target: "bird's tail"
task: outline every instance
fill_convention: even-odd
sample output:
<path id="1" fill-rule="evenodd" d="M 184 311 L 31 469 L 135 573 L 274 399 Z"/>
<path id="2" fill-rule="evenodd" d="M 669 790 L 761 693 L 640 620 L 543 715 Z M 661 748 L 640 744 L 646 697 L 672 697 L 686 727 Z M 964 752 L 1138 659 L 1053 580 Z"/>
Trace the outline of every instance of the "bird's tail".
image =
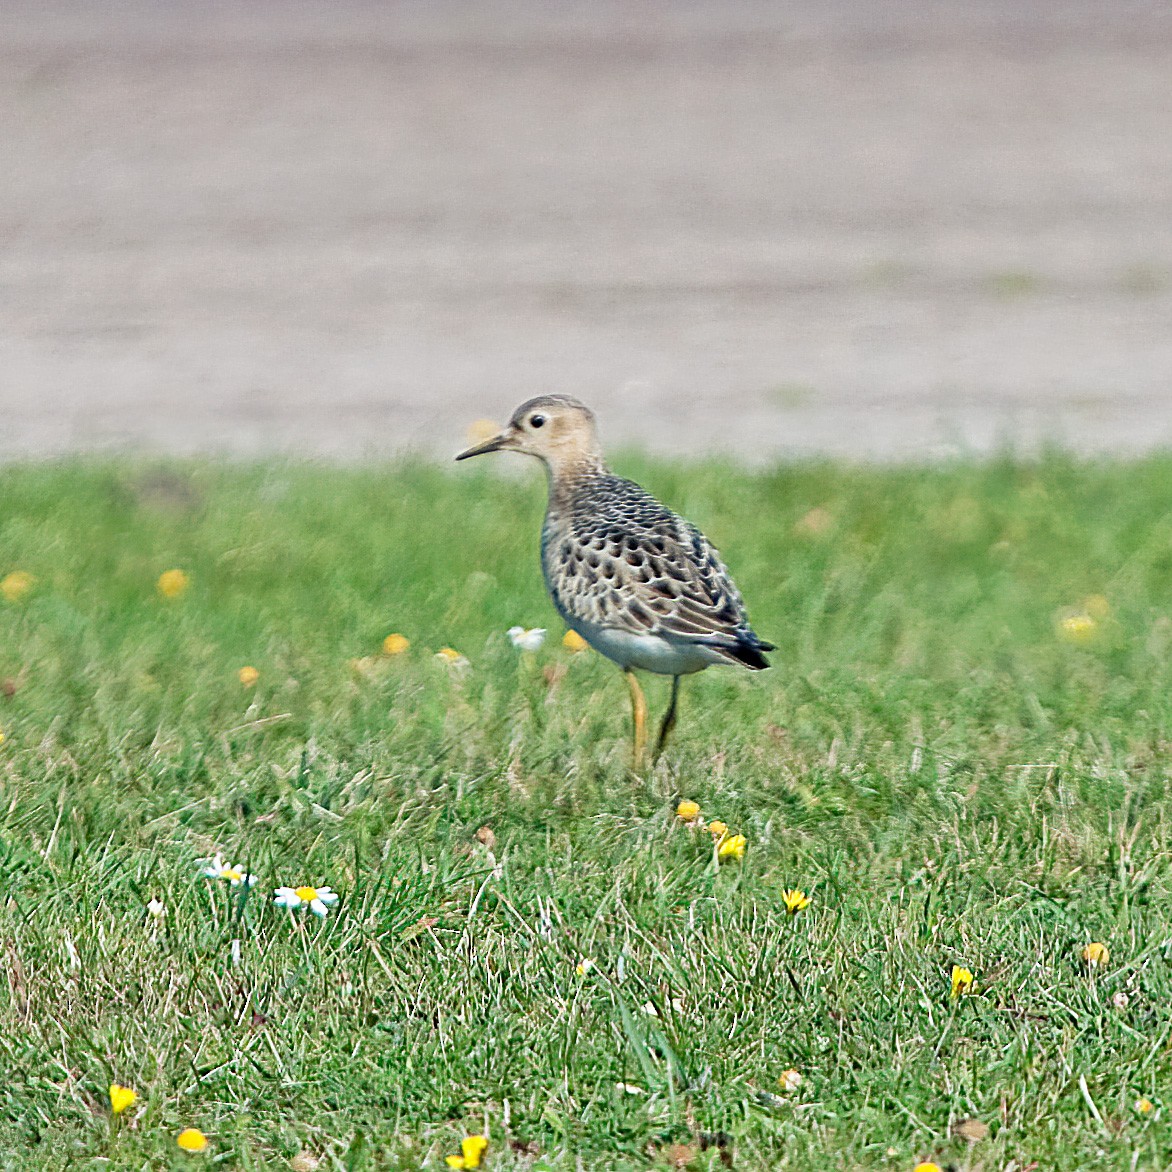
<path id="1" fill-rule="evenodd" d="M 719 652 L 729 659 L 752 670 L 762 670 L 771 667 L 763 652 L 776 650 L 775 645 L 759 638 L 754 632 L 749 631 L 732 645 L 718 647 Z"/>

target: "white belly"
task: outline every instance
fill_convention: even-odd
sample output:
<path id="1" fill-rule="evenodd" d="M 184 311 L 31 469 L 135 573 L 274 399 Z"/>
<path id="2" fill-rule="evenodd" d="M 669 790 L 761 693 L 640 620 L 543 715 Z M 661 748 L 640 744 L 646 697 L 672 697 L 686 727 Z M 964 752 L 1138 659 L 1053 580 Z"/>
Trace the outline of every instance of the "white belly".
<path id="1" fill-rule="evenodd" d="M 579 621 L 573 624 L 575 630 L 598 651 L 624 669 L 633 668 L 665 675 L 682 675 L 694 673 L 714 664 L 725 662 L 722 656 L 710 648 L 701 645 L 673 643 L 657 635 L 649 634 L 637 634 L 613 628 L 595 626 Z"/>

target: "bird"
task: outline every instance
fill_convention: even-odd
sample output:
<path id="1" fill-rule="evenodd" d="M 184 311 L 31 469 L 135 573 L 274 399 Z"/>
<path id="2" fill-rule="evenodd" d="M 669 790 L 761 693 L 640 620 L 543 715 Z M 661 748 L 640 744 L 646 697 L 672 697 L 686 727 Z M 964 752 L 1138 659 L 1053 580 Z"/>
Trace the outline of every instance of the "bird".
<path id="1" fill-rule="evenodd" d="M 548 474 L 548 503 L 541 534 L 541 560 L 545 583 L 554 605 L 568 627 L 623 671 L 629 688 L 632 709 L 634 766 L 641 767 L 647 742 L 647 703 L 635 671 L 672 676 L 671 698 L 659 730 L 653 760 L 658 760 L 676 724 L 681 677 L 718 664 L 732 664 L 756 671 L 770 667 L 764 653 L 776 649 L 751 628 L 742 597 L 718 553 L 703 533 L 636 483 L 613 474 L 604 462 L 594 414 L 586 405 L 569 395 L 551 394 L 530 399 L 517 408 L 503 430 L 457 454 L 457 462 L 492 452 L 516 452 L 540 459 Z"/>

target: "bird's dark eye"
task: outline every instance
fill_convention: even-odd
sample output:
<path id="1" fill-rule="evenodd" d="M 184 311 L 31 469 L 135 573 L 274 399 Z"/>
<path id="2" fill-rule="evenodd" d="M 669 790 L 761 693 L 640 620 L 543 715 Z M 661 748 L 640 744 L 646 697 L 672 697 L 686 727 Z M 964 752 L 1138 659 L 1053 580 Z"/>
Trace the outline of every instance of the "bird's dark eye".
<path id="1" fill-rule="evenodd" d="M 537 429 L 543 427 L 546 421 L 546 417 L 541 414 L 535 414 L 531 416 L 529 421 L 532 428 Z"/>

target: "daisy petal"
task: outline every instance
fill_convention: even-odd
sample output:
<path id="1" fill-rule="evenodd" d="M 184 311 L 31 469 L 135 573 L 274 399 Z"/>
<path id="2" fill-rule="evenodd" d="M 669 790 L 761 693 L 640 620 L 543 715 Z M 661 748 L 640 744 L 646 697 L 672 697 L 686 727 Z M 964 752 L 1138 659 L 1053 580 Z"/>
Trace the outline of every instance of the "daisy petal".
<path id="1" fill-rule="evenodd" d="M 197 864 L 203 866 L 202 875 L 207 878 L 219 878 L 222 872 L 225 868 L 225 863 L 222 855 L 218 853 L 211 857 L 207 857 L 197 860 Z"/>

